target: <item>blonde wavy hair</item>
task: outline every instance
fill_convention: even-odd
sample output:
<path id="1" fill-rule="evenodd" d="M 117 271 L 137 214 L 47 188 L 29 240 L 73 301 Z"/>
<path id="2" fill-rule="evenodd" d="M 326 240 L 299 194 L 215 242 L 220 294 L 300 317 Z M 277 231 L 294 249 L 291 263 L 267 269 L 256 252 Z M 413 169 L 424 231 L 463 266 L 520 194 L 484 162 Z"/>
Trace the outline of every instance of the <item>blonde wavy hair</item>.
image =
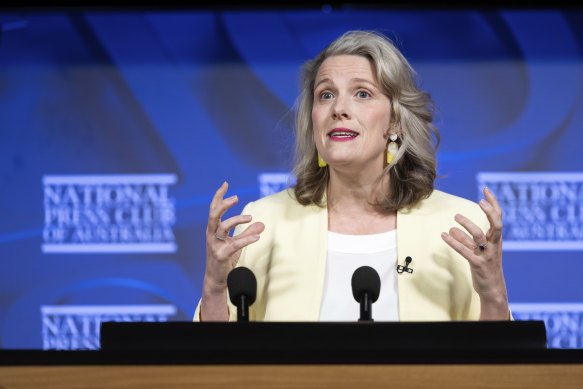
<path id="1" fill-rule="evenodd" d="M 417 75 L 406 59 L 388 37 L 373 31 L 349 31 L 340 36 L 313 59 L 303 65 L 301 75 L 301 91 L 296 108 L 295 129 L 296 134 L 295 157 L 293 172 L 296 177 L 294 192 L 297 201 L 304 205 L 314 204 L 321 207 L 325 206 L 325 196 L 329 175 L 329 167 L 319 168 L 317 161 L 317 152 L 314 140 L 311 115 L 314 98 L 314 89 L 315 79 L 321 65 L 329 57 L 339 55 L 357 55 L 365 57 L 372 63 L 381 90 L 391 100 L 391 127 L 400 129 L 399 150 L 392 163 L 385 166 L 383 174 L 389 176 L 388 187 L 383 198 L 372 204 L 379 212 L 391 212 L 414 205 L 432 193 L 436 176 L 436 150 L 440 140 L 439 132 L 432 123 L 433 119 L 433 103 L 429 94 L 419 89 L 416 82 Z"/>

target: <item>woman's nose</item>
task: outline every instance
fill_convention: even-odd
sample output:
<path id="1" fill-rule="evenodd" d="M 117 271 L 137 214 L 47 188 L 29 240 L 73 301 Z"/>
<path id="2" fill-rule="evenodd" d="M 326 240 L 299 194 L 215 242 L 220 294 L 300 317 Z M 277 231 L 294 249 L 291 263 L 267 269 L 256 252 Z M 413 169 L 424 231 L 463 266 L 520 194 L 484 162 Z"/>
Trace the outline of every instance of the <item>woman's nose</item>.
<path id="1" fill-rule="evenodd" d="M 345 99 L 343 98 L 338 97 L 334 102 L 333 106 L 332 107 L 332 117 L 337 120 L 346 119 L 350 119 L 350 115 L 348 107 L 348 105 Z"/>

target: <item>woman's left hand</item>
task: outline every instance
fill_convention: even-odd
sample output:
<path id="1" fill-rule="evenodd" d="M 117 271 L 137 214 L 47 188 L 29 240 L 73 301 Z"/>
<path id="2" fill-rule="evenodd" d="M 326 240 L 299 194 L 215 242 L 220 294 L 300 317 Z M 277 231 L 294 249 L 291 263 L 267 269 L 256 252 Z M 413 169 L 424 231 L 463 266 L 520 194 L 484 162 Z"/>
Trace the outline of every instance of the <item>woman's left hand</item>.
<path id="1" fill-rule="evenodd" d="M 453 226 L 448 233 L 442 233 L 443 240 L 458 253 L 468 260 L 470 266 L 474 288 L 480 297 L 481 305 L 481 320 L 509 320 L 509 311 L 507 293 L 502 266 L 502 211 L 495 196 L 487 187 L 483 191 L 485 198 L 480 201 L 479 205 L 488 218 L 490 226 L 486 234 L 474 223 L 463 215 L 457 214 L 454 219 L 468 232 Z"/>

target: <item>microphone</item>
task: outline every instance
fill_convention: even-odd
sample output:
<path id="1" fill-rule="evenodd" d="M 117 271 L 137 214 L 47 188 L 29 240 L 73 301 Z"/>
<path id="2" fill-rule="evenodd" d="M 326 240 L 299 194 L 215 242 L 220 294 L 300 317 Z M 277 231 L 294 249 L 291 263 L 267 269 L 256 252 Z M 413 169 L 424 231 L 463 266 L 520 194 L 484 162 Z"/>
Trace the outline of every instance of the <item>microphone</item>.
<path id="1" fill-rule="evenodd" d="M 397 273 L 401 274 L 404 272 L 411 273 L 409 274 L 413 273 L 413 269 L 409 267 L 409 265 L 412 261 L 412 258 L 409 256 L 408 255 L 405 259 L 405 266 L 399 265 L 396 267 Z"/>
<path id="2" fill-rule="evenodd" d="M 356 301 L 360 303 L 360 317 L 358 321 L 374 321 L 372 318 L 372 303 L 376 302 L 379 296 L 381 284 L 380 278 L 376 270 L 369 266 L 360 266 L 353 274 L 351 282 L 353 295 Z"/>
<path id="3" fill-rule="evenodd" d="M 237 322 L 249 322 L 249 306 L 255 302 L 256 296 L 257 283 L 256 278 L 250 269 L 242 266 L 232 269 L 229 273 L 227 279 L 227 283 L 230 301 L 237 307 Z"/>

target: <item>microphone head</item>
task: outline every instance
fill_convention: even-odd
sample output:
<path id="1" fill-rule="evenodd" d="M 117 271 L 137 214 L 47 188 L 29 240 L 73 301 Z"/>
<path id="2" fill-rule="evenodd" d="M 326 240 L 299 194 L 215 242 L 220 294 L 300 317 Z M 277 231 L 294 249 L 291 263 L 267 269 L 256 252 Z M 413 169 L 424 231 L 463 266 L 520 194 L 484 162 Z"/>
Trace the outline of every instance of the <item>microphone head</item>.
<path id="1" fill-rule="evenodd" d="M 227 279 L 227 283 L 230 301 L 235 305 L 238 305 L 238 302 L 241 295 L 245 295 L 247 297 L 249 305 L 253 304 L 256 298 L 257 283 L 256 278 L 251 270 L 246 267 L 241 266 L 233 269 L 229 272 Z"/>
<path id="2" fill-rule="evenodd" d="M 376 302 L 379 296 L 381 284 L 380 278 L 376 270 L 369 266 L 360 266 L 353 274 L 351 282 L 353 295 L 356 301 L 360 303 L 364 293 L 368 293 L 373 302 Z"/>

